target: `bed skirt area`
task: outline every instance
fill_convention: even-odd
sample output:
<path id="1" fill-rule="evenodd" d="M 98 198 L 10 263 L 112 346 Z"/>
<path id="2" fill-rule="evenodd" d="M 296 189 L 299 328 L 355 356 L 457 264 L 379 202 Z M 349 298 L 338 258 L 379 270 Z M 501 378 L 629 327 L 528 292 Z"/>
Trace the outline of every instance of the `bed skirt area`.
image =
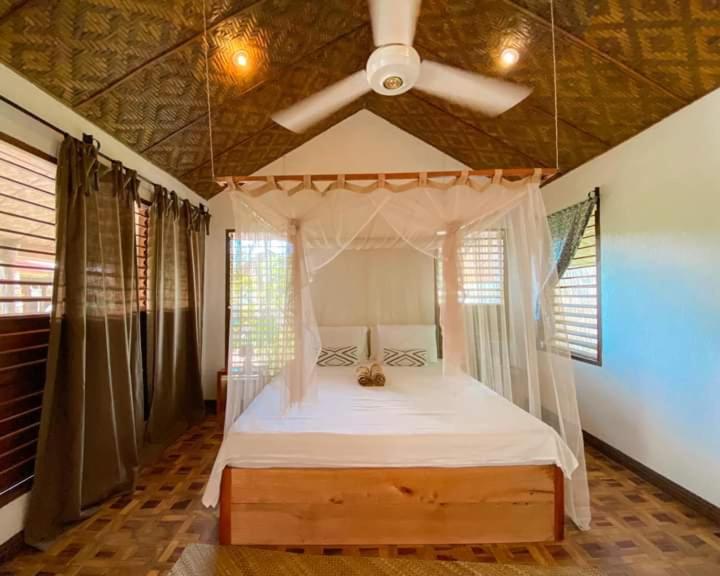
<path id="1" fill-rule="evenodd" d="M 265 545 L 337 545 L 432 544 L 541 542 L 562 540 L 564 533 L 564 478 L 560 468 L 552 464 L 454 468 L 224 468 L 220 501 L 220 540 L 222 544 Z"/>

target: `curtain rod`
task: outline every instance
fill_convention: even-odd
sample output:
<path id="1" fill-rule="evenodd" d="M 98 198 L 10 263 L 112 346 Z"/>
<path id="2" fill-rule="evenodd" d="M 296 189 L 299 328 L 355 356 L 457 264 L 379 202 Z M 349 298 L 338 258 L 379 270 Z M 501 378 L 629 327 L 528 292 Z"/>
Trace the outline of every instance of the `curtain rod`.
<path id="1" fill-rule="evenodd" d="M 229 180 L 240 182 L 267 181 L 270 176 L 276 181 L 304 181 L 308 178 L 312 181 L 336 181 L 340 175 L 346 180 L 377 180 L 381 178 L 389 180 L 417 179 L 424 175 L 428 178 L 449 177 L 459 177 L 463 175 L 493 177 L 498 170 L 503 176 L 518 177 L 532 176 L 538 169 L 542 177 L 551 177 L 559 172 L 556 168 L 509 168 L 496 170 L 488 169 L 461 171 L 460 170 L 419 172 L 367 173 L 341 174 L 286 175 L 263 175 L 218 177 L 218 181 Z"/>
<path id="2" fill-rule="evenodd" d="M 66 136 L 70 135 L 69 133 L 32 112 L 4 96 L 0 95 L 0 100 L 22 113 L 59 134 Z M 142 180 L 154 188 L 156 183 L 136 171 L 138 178 Z M 103 153 L 98 150 L 97 155 L 109 162 L 113 162 L 114 159 Z M 203 206 L 203 204 L 199 202 L 199 206 Z M 95 141 L 99 143 L 96 139 Z"/>

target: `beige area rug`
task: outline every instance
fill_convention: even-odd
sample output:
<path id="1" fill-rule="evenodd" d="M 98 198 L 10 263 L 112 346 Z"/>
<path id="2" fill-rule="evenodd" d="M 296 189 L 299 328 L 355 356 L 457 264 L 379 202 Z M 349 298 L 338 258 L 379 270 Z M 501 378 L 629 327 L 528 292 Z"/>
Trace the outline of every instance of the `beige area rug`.
<path id="1" fill-rule="evenodd" d="M 171 572 L 170 576 L 338 576 L 346 575 L 351 576 L 602 576 L 601 572 L 593 568 L 553 567 L 540 567 L 517 565 L 502 565 L 466 562 L 454 562 L 416 559 L 343 556 L 323 556 L 287 553 L 234 546 L 217 546 L 196 544 L 187 547 Z"/>

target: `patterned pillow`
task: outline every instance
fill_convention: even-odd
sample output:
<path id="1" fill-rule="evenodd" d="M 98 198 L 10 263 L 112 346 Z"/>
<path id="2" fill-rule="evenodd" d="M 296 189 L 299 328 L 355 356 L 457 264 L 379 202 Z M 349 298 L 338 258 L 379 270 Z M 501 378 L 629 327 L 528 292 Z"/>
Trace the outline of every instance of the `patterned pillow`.
<path id="1" fill-rule="evenodd" d="M 414 367 L 421 367 L 425 366 L 427 362 L 425 349 L 404 349 L 384 348 L 383 363 L 389 366 Z"/>
<path id="2" fill-rule="evenodd" d="M 352 346 L 323 346 L 317 361 L 317 365 L 326 367 L 349 366 L 353 366 L 357 364 L 358 360 L 358 347 L 354 345 Z"/>

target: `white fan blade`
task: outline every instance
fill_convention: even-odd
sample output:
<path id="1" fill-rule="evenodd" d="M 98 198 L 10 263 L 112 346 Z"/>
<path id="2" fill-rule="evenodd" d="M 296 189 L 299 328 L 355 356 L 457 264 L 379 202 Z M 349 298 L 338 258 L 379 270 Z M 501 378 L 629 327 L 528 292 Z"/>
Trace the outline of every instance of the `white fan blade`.
<path id="1" fill-rule="evenodd" d="M 413 44 L 415 29 L 420 7 L 420 0 L 369 0 L 370 13 L 371 17 L 374 42 L 376 47 L 392 44 L 402 44 L 410 46 Z"/>
<path id="2" fill-rule="evenodd" d="M 329 116 L 343 107 L 370 91 L 365 70 L 361 70 L 334 84 L 283 110 L 272 114 L 272 120 L 291 131 L 298 133 L 304 132 L 307 128 Z"/>
<path id="3" fill-rule="evenodd" d="M 523 100 L 532 92 L 532 88 L 485 76 L 431 61 L 425 60 L 421 64 L 420 76 L 413 87 L 424 92 L 479 111 L 491 117 L 498 116 L 511 108 Z"/>

